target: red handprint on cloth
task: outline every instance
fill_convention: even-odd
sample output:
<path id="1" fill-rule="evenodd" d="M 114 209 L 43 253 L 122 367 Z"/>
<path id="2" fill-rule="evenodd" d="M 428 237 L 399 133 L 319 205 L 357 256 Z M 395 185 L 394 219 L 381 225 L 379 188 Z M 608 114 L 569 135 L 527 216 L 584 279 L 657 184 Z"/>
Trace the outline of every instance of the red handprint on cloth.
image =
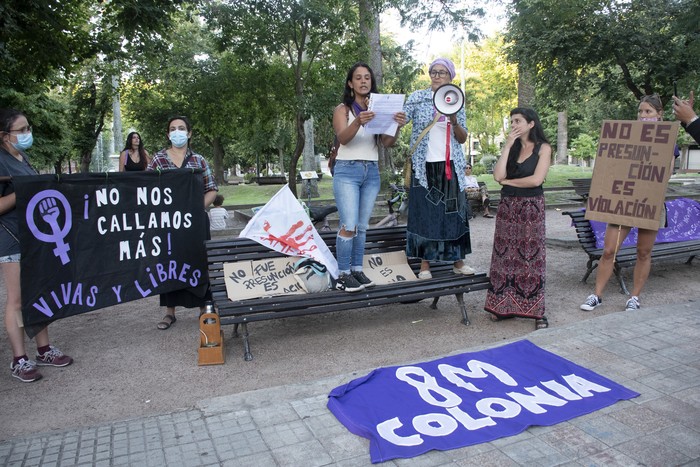
<path id="1" fill-rule="evenodd" d="M 289 254 L 290 252 L 298 254 L 300 256 L 305 256 L 319 247 L 314 242 L 312 225 L 301 220 L 293 224 L 285 234 L 279 237 L 276 236 L 270 232 L 271 226 L 269 221 L 265 220 L 263 226 L 263 230 L 268 233 L 268 237 L 261 237 L 261 241 L 268 243 L 272 249 L 278 249 L 274 246 L 279 245 L 282 253 Z"/>

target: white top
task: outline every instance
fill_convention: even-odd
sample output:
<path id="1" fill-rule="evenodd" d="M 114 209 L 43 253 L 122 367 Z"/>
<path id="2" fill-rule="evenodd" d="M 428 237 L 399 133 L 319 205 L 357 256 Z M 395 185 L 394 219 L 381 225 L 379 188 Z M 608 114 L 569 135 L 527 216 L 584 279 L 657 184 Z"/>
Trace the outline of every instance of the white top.
<path id="1" fill-rule="evenodd" d="M 376 135 L 366 133 L 365 129 L 362 125 L 354 137 L 345 145 L 341 144 L 338 149 L 336 160 L 357 160 L 378 161 L 378 149 L 375 138 Z M 348 125 L 354 121 L 355 117 L 353 113 L 349 111 L 348 118 Z"/>
<path id="2" fill-rule="evenodd" d="M 479 188 L 478 179 L 473 175 L 469 176 L 466 176 L 467 184 L 467 188 Z"/>
<path id="3" fill-rule="evenodd" d="M 210 209 L 209 213 L 210 219 L 210 230 L 225 230 L 227 226 L 226 224 L 226 220 L 229 216 L 228 212 L 225 208 L 221 207 L 215 207 Z"/>
<path id="4" fill-rule="evenodd" d="M 428 150 L 426 160 L 426 162 L 446 162 L 446 148 L 447 126 L 448 120 L 446 116 L 443 121 L 438 121 L 429 131 L 428 136 Z"/>

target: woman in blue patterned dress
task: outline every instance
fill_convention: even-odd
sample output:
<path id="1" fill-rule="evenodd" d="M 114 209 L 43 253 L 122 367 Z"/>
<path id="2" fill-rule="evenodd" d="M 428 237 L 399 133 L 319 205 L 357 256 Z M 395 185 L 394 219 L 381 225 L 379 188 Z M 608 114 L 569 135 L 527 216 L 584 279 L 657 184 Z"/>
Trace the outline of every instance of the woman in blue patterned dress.
<path id="1" fill-rule="evenodd" d="M 412 155 L 412 171 L 409 202 L 406 255 L 422 259 L 419 279 L 431 279 L 430 261 L 453 262 L 453 273 L 471 275 L 475 272 L 464 263 L 465 256 L 471 252 L 468 218 L 468 206 L 466 196 L 467 181 L 465 176 L 466 160 L 461 145 L 467 140 L 466 112 L 462 108 L 456 115 L 441 116 L 420 141 Z M 408 120 L 413 120 L 411 143 L 412 148 L 423 131 L 431 125 L 436 115 L 436 110 L 433 104 L 433 95 L 440 86 L 450 83 L 455 76 L 455 65 L 447 58 L 438 58 L 428 67 L 432 87 L 417 91 L 410 95 L 404 108 Z"/>

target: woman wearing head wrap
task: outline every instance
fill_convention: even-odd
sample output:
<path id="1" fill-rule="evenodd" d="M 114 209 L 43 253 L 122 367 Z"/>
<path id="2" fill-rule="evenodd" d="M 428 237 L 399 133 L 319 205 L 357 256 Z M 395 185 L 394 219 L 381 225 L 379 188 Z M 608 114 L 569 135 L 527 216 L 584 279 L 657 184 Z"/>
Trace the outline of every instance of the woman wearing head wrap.
<path id="1" fill-rule="evenodd" d="M 406 254 L 411 257 L 419 257 L 422 261 L 419 279 L 431 279 L 430 261 L 453 262 L 453 273 L 471 275 L 475 272 L 463 262 L 465 256 L 471 252 L 468 218 L 468 206 L 465 193 L 467 182 L 465 174 L 466 162 L 461 146 L 467 139 L 466 116 L 464 109 L 449 117 L 443 115 L 433 124 L 437 112 L 433 104 L 433 95 L 440 86 L 450 83 L 455 76 L 455 65 L 447 58 L 438 58 L 429 66 L 430 88 L 414 92 L 408 97 L 404 110 L 408 119 L 413 121 L 411 148 L 426 128 L 431 127 L 418 143 L 412 155 L 412 170 L 409 195 L 409 209 Z"/>

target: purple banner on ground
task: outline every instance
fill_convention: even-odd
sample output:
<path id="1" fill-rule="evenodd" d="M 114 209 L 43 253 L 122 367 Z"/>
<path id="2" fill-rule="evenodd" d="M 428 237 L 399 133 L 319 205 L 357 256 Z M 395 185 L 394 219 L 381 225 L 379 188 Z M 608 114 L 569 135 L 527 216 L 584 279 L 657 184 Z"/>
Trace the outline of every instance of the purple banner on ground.
<path id="1" fill-rule="evenodd" d="M 335 389 L 329 394 L 328 408 L 349 431 L 370 440 L 370 456 L 373 464 L 396 458 L 410 458 L 432 450 L 448 450 L 490 441 L 517 434 L 534 425 L 553 425 L 600 409 L 621 400 L 633 398 L 640 394 L 524 340 L 493 349 L 457 355 L 415 365 L 381 368 Z"/>
<path id="2" fill-rule="evenodd" d="M 673 200 L 665 201 L 668 227 L 659 229 L 655 243 L 665 243 L 687 241 L 700 239 L 700 202 L 686 198 L 680 198 Z M 595 235 L 597 248 L 603 248 L 606 227 L 607 223 L 590 220 L 590 223 Z M 637 227 L 631 229 L 629 234 L 622 244 L 623 247 L 636 245 L 638 233 Z"/>

